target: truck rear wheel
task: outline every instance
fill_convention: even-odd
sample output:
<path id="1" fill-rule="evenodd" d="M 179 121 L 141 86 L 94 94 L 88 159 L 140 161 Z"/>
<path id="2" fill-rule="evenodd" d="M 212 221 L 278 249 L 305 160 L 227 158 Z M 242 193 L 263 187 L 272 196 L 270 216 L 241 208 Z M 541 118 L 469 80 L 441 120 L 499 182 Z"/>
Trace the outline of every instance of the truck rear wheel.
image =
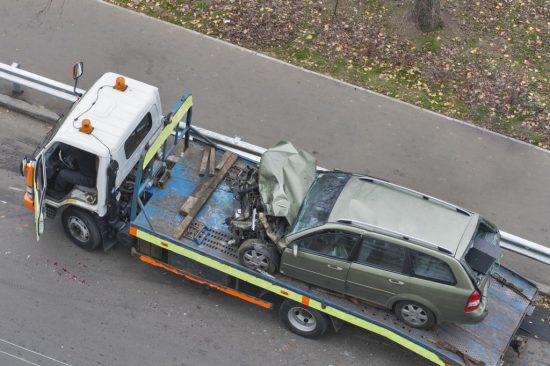
<path id="1" fill-rule="evenodd" d="M 96 221 L 91 213 L 75 207 L 69 207 L 62 213 L 62 223 L 65 231 L 73 243 L 85 250 L 92 251 L 101 245 L 102 239 L 100 230 Z"/>
<path id="2" fill-rule="evenodd" d="M 326 315 L 316 310 L 286 298 L 281 305 L 279 311 L 280 318 L 287 328 L 294 333 L 307 338 L 316 338 L 322 336 L 327 331 L 329 324 L 329 320 Z"/>

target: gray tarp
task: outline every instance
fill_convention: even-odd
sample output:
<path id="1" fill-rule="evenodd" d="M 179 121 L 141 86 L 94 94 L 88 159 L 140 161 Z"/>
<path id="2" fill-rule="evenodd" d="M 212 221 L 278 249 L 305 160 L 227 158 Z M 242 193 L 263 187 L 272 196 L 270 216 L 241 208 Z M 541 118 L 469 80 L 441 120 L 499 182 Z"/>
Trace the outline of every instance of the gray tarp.
<path id="1" fill-rule="evenodd" d="M 291 226 L 297 217 L 300 207 L 311 185 L 315 178 L 316 166 L 316 161 L 314 157 L 305 151 L 295 147 L 289 142 L 282 141 L 273 147 L 267 150 L 262 156 L 259 168 L 259 189 L 268 214 L 274 216 L 285 217 Z"/>

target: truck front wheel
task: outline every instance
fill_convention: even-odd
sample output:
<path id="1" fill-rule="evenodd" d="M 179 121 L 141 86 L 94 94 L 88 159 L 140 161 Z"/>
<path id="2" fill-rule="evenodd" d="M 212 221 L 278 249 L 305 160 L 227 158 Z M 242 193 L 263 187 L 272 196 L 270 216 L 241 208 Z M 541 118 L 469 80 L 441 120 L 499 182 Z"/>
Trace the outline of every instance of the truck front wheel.
<path id="1" fill-rule="evenodd" d="M 75 207 L 69 207 L 62 213 L 62 223 L 65 231 L 73 243 L 85 250 L 92 251 L 101 245 L 102 239 L 98 225 L 91 213 Z"/>
<path id="2" fill-rule="evenodd" d="M 286 298 L 281 305 L 279 311 L 280 318 L 287 328 L 294 333 L 307 338 L 316 338 L 322 336 L 327 331 L 329 324 L 329 320 L 326 315 L 316 310 Z"/>

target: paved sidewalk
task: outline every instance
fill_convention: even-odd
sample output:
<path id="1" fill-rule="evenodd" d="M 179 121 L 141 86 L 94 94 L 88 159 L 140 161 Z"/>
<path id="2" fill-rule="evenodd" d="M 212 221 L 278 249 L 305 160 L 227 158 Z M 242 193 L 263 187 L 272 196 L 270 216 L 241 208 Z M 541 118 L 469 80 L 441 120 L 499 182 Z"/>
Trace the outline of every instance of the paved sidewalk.
<path id="1" fill-rule="evenodd" d="M 268 146 L 287 138 L 317 155 L 320 165 L 372 174 L 444 199 L 482 213 L 506 231 L 546 245 L 550 245 L 550 153 L 541 150 L 355 87 L 311 73 L 166 23 L 95 1 L 71 2 L 56 0 L 46 9 L 47 1 L 4 1 L 0 6 L 0 62 L 19 61 L 24 68 L 70 84 L 70 67 L 73 61 L 85 60 L 85 75 L 80 86 L 85 89 L 105 71 L 116 71 L 159 86 L 166 111 L 184 91 L 193 92 L 195 99 L 195 121 L 202 126 L 223 133 L 240 136 L 257 145 Z M 504 261 L 535 280 L 550 284 L 550 269 L 511 255 Z M 38 96 L 37 101 L 59 111 L 62 105 Z M 9 90 L 8 85 L 0 83 L 0 93 Z"/>

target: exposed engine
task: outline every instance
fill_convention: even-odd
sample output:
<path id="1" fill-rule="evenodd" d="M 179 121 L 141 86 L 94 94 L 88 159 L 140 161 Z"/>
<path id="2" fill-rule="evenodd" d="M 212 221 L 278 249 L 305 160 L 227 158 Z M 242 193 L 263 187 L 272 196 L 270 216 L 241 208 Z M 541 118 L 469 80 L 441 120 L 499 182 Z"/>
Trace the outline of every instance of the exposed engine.
<path id="1" fill-rule="evenodd" d="M 247 167 L 243 169 L 233 167 L 229 172 L 227 180 L 235 196 L 235 204 L 233 216 L 226 219 L 226 223 L 230 226 L 230 230 L 237 245 L 248 239 L 259 239 L 266 243 L 277 243 L 282 237 L 288 225 L 284 217 L 274 217 L 267 215 L 261 197 L 259 190 L 258 177 L 258 169 L 255 167 Z"/>

